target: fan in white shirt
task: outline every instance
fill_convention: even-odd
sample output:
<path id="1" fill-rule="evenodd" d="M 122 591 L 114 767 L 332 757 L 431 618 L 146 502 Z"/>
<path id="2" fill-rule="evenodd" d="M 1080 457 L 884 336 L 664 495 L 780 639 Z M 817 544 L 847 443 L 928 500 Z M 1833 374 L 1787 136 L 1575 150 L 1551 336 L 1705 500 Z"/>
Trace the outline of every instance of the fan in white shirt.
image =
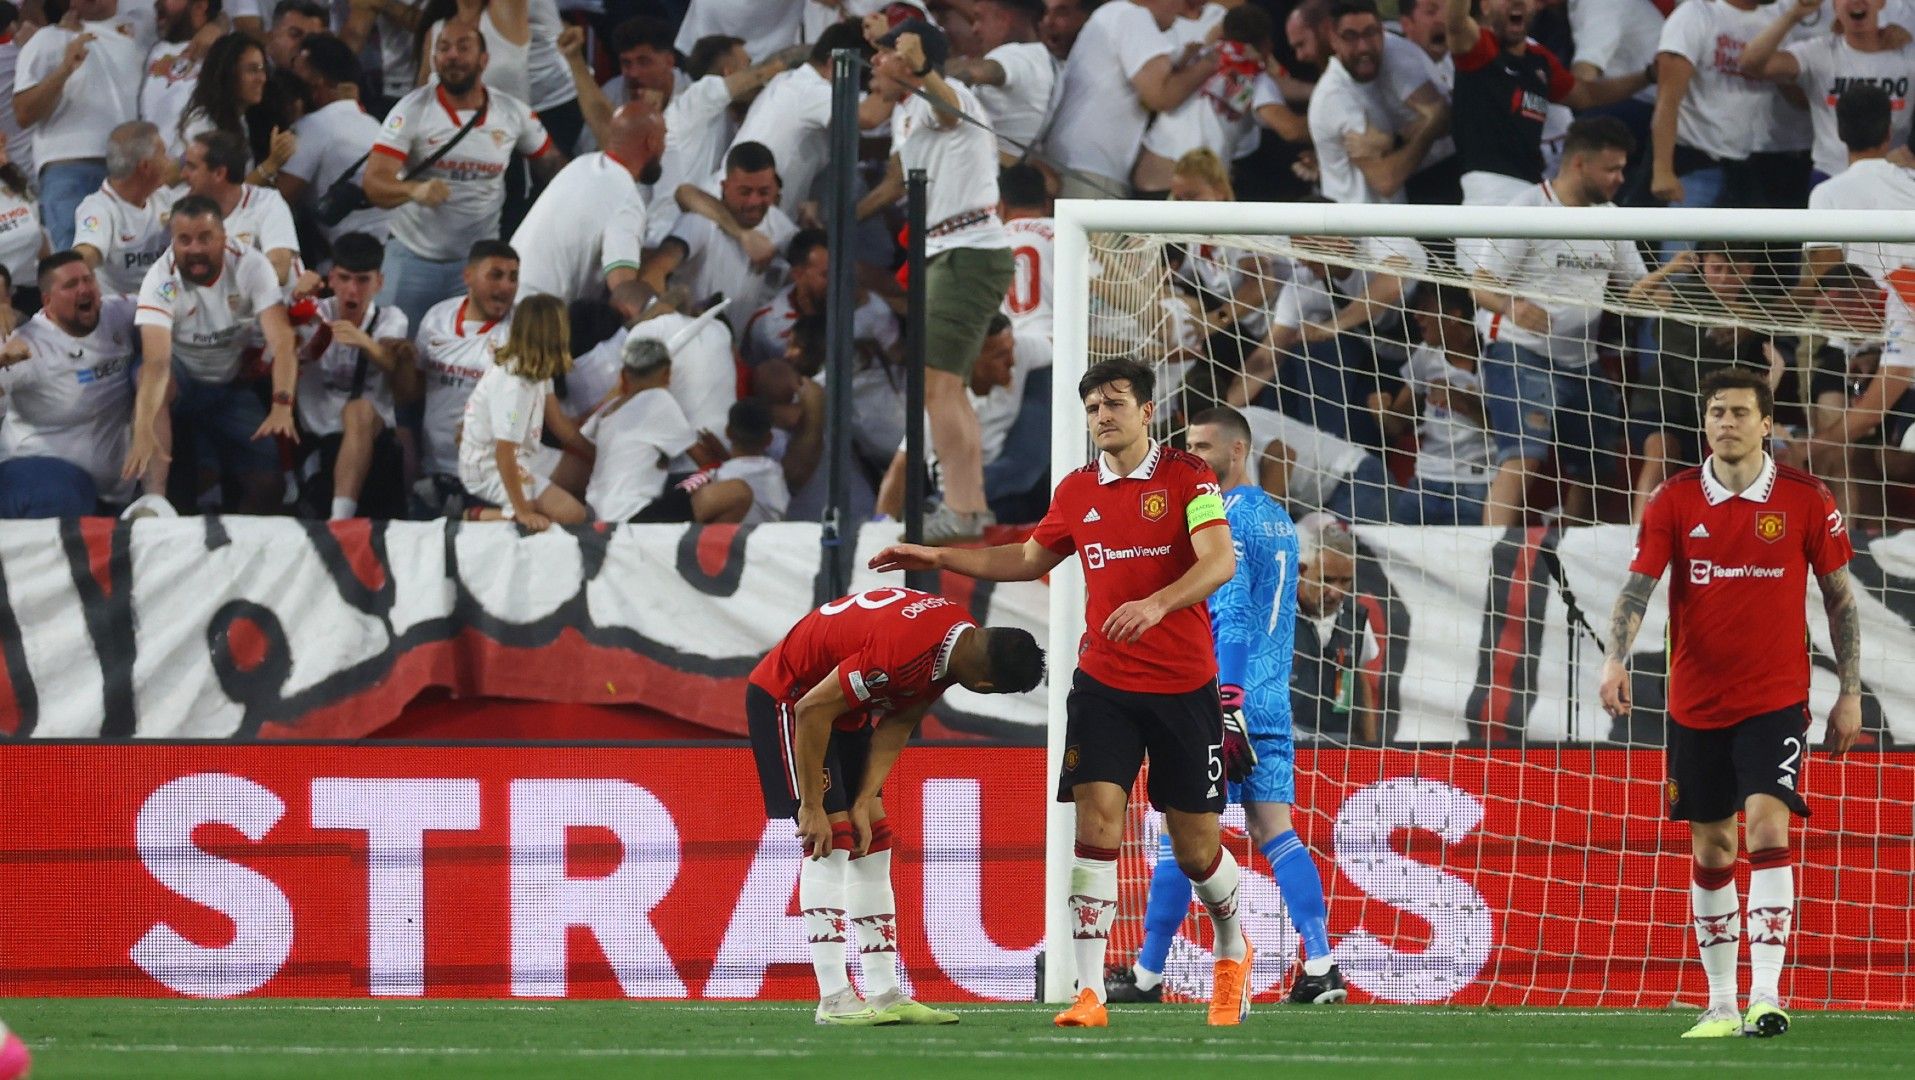
<path id="1" fill-rule="evenodd" d="M 36 276 L 38 260 L 50 251 L 30 179 L 7 159 L 4 148 L 0 146 L 0 267 L 4 267 L 11 282 L 24 282 Z"/>
<path id="2" fill-rule="evenodd" d="M 272 265 L 279 285 L 288 285 L 299 270 L 299 245 L 290 208 L 278 191 L 245 183 L 247 154 L 243 139 L 229 132 L 211 131 L 193 136 L 180 172 L 187 194 L 208 197 L 220 207 L 228 239 L 232 244 L 259 249 Z M 317 281 L 308 281 L 300 291 L 310 291 Z"/>
<path id="3" fill-rule="evenodd" d="M 349 0 L 345 17 L 336 33 L 356 55 L 364 55 L 369 43 L 376 43 L 379 66 L 378 96 L 388 102 L 404 96 L 418 86 L 416 44 L 416 29 L 421 23 L 427 0 Z"/>
<path id="4" fill-rule="evenodd" d="M 607 522 L 739 521 L 752 502 L 751 488 L 742 480 L 721 484 L 702 482 L 667 488 L 667 477 L 688 454 L 697 468 L 716 462 L 699 444 L 699 437 L 670 388 L 674 363 L 665 342 L 654 338 L 633 336 L 623 344 L 617 393 L 585 423 L 581 432 L 595 446 L 595 458 L 584 497 L 596 516 Z"/>
<path id="5" fill-rule="evenodd" d="M 375 442 L 395 425 L 395 403 L 418 399 L 419 375 L 404 313 L 372 302 L 379 289 L 383 249 L 376 239 L 364 233 L 347 233 L 333 244 L 333 263 L 326 278 L 332 295 L 319 302 L 317 315 L 302 344 L 297 413 L 303 431 L 319 437 L 322 468 L 332 474 L 331 520 L 354 518 L 373 459 Z"/>
<path id="6" fill-rule="evenodd" d="M 788 216 L 797 216 L 800 206 L 809 199 L 828 159 L 831 89 L 830 74 L 832 50 L 866 48 L 858 26 L 847 22 L 830 26 L 814 45 L 809 61 L 771 79 L 753 102 L 731 143 L 732 148 L 751 141 L 765 146 L 776 160 L 782 187 L 780 207 Z M 874 125 L 861 117 L 861 125 L 868 129 Z"/>
<path id="7" fill-rule="evenodd" d="M 647 216 L 640 185 L 658 179 L 658 159 L 665 143 L 665 124 L 657 111 L 645 103 L 627 103 L 614 114 L 609 130 L 612 142 L 607 151 L 586 154 L 567 165 L 542 192 L 511 239 L 521 258 L 521 290 L 524 295 L 550 294 L 571 301 L 609 297 L 627 322 L 638 317 L 652 293 L 638 278 Z"/>
<path id="8" fill-rule="evenodd" d="M 496 352 L 506 342 L 518 286 L 520 264 L 516 252 L 502 241 L 490 240 L 474 245 L 462 275 L 467 292 L 434 305 L 420 322 L 415 335 L 417 363 L 424 382 L 423 450 L 420 471 L 427 476 L 456 477 L 458 473 L 458 437 L 466 402 L 481 377 L 494 365 Z"/>
<path id="9" fill-rule="evenodd" d="M 753 398 L 737 401 L 729 410 L 724 433 L 732 455 L 709 474 L 713 494 L 706 497 L 706 503 L 721 502 L 721 507 L 704 506 L 710 518 L 697 518 L 699 492 L 693 492 L 695 519 L 704 522 L 729 520 L 722 514 L 738 513 L 739 524 L 754 525 L 783 520 L 790 503 L 790 493 L 781 462 L 767 455 L 775 438 L 770 408 Z M 725 490 L 727 484 L 742 484 L 749 499 L 739 514 L 740 493 Z"/>
<path id="10" fill-rule="evenodd" d="M 79 468 L 92 480 L 81 500 L 90 514 L 93 499 L 122 504 L 131 496 L 131 484 L 120 475 L 133 414 L 134 302 L 128 297 L 103 298 L 92 270 L 70 251 L 48 259 L 38 281 L 44 305 L 38 314 L 18 329 L 0 350 L 0 392 L 5 394 L 5 422 L 0 424 L 0 457 L 16 470 L 19 459 L 54 458 Z"/>
<path id="11" fill-rule="evenodd" d="M 160 40 L 148 51 L 138 98 L 138 117 L 156 125 L 168 142 L 168 151 L 176 160 L 185 150 L 179 131 L 181 117 L 186 110 L 200 75 L 204 53 L 201 43 L 194 40 L 203 29 L 214 22 L 210 0 L 158 0 L 155 6 Z"/>
<path id="12" fill-rule="evenodd" d="M 1078 34 L 1058 82 L 1057 96 L 1046 148 L 1059 164 L 1091 178 L 1087 181 L 1065 175 L 1060 193 L 1066 197 L 1108 197 L 1127 193 L 1133 165 L 1151 114 L 1174 111 L 1220 69 L 1220 53 L 1213 49 L 1198 50 L 1179 68 L 1168 31 L 1174 23 L 1176 5 L 1138 0 L 1111 0 L 1095 10 Z"/>
<path id="13" fill-rule="evenodd" d="M 689 54 L 699 39 L 712 35 L 724 35 L 743 39 L 749 54 L 755 58 L 763 58 L 798 41 L 806 0 L 690 0 L 675 43 L 679 53 Z"/>
<path id="14" fill-rule="evenodd" d="M 1038 39 L 1037 24 L 1044 14 L 1043 0 L 979 0 L 974 6 L 974 23 L 982 58 L 954 58 L 946 64 L 946 75 L 972 86 L 998 138 L 1001 161 L 1007 165 L 1020 159 L 1044 129 L 1061 65 Z"/>
<path id="15" fill-rule="evenodd" d="M 294 58 L 293 71 L 307 86 L 313 108 L 293 124 L 297 148 L 278 173 L 277 188 L 290 205 L 311 199 L 318 205 L 334 185 L 346 179 L 363 187 L 365 171 L 381 126 L 360 104 L 358 96 L 362 72 L 358 59 L 343 41 L 329 35 L 315 35 L 302 42 Z M 329 242 L 354 232 L 368 234 L 383 244 L 390 232 L 389 212 L 360 199 L 361 205 L 346 204 L 338 209 L 350 211 L 329 221 L 318 215 L 317 225 Z"/>
<path id="16" fill-rule="evenodd" d="M 1680 177 L 1718 165 L 1745 161 L 1753 153 L 1774 148 L 1803 112 L 1784 100 L 1776 88 L 1746 74 L 1741 63 L 1747 48 L 1773 20 L 1767 8 L 1754 0 L 1714 0 L 1679 5 L 1663 24 L 1657 54 L 1657 98 L 1654 121 L 1652 195 L 1674 205 L 1715 205 L 1723 196 L 1712 183 L 1691 198 Z M 1792 33 L 1797 39 L 1809 33 L 1799 26 Z"/>
<path id="17" fill-rule="evenodd" d="M 1042 174 L 1031 165 L 1015 165 L 1000 173 L 1001 214 L 1012 243 L 1014 277 L 1002 307 L 1019 334 L 1035 334 L 1048 340 L 1052 337 L 1054 229 Z"/>
<path id="18" fill-rule="evenodd" d="M 716 36 L 700 39 L 687 60 L 686 71 L 691 80 L 672 94 L 665 110 L 666 139 L 652 201 L 648 209 L 646 247 L 656 247 L 668 233 L 681 212 L 674 196 L 681 185 L 702 183 L 720 170 L 725 152 L 732 144 L 738 124 L 733 120 L 772 78 L 805 63 L 811 52 L 809 45 L 792 46 L 755 65 L 737 38 Z"/>
<path id="19" fill-rule="evenodd" d="M 1311 96 L 1307 123 L 1317 152 L 1323 196 L 1338 202 L 1400 203 L 1406 201 L 1405 185 L 1429 158 L 1447 124 L 1448 106 L 1431 78 L 1427 57 L 1413 44 L 1383 32 L 1381 21 L 1372 12 L 1351 12 L 1330 23 L 1334 54 Z"/>
<path id="20" fill-rule="evenodd" d="M 1889 92 L 1878 86 L 1862 85 L 1843 92 L 1836 107 L 1837 125 L 1847 149 L 1847 168 L 1811 189 L 1808 205 L 1810 209 L 1915 211 L 1915 170 L 1887 159 L 1895 140 L 1891 135 L 1894 112 Z M 1805 246 L 1805 263 L 1802 274 L 1803 293 L 1807 293 L 1829 268 L 1843 261 L 1862 267 L 1884 288 L 1889 284 L 1889 274 L 1904 265 L 1915 264 L 1915 245 L 1872 242 L 1847 243 L 1810 243 Z"/>
<path id="21" fill-rule="evenodd" d="M 1743 72 L 1773 82 L 1798 85 L 1807 98 L 1813 131 L 1813 167 L 1824 178 L 1838 174 L 1847 164 L 1847 152 L 1837 131 L 1836 104 L 1845 90 L 1871 84 L 1889 93 L 1892 103 L 1892 141 L 1900 145 L 1910 135 L 1909 82 L 1915 71 L 1915 43 L 1905 31 L 1897 31 L 1894 45 L 1880 18 L 1886 0 L 1850 0 L 1842 5 L 1841 33 L 1824 32 L 1784 45 L 1800 26 L 1812 20 L 1820 23 L 1821 0 L 1781 5 L 1784 11 L 1743 50 Z"/>
<path id="22" fill-rule="evenodd" d="M 108 177 L 99 190 L 83 199 L 77 208 L 74 248 L 96 270 L 102 287 L 113 294 L 136 295 L 148 271 L 172 242 L 165 220 L 175 197 L 163 184 L 172 160 L 160 132 L 148 121 L 132 121 L 115 128 L 107 146 Z"/>
<path id="23" fill-rule="evenodd" d="M 169 474 L 174 412 L 183 410 L 218 449 L 222 461 L 234 462 L 248 491 L 244 503 L 254 513 L 276 506 L 277 456 L 271 437 L 297 438 L 292 410 L 297 366 L 294 335 L 271 264 L 256 249 L 240 247 L 228 241 L 217 202 L 191 194 L 174 205 L 169 223 L 173 245 L 149 272 L 140 292 L 136 323 L 140 328 L 142 363 L 131 446 L 123 475 L 143 478 L 147 497 L 163 499 Z M 262 331 L 271 360 L 272 407 L 249 432 L 259 408 L 248 387 L 234 387 L 249 334 Z"/>
<path id="24" fill-rule="evenodd" d="M 690 211 L 682 215 L 664 241 L 643 260 L 638 278 L 654 292 L 663 292 L 669 282 L 682 285 L 697 304 L 720 292 L 733 301 L 734 318 L 742 318 L 765 304 L 776 291 L 787 271 L 780 252 L 797 228 L 778 207 L 780 169 L 765 146 L 741 141 L 729 150 L 717 198 L 690 186 L 679 189 L 680 202 Z"/>

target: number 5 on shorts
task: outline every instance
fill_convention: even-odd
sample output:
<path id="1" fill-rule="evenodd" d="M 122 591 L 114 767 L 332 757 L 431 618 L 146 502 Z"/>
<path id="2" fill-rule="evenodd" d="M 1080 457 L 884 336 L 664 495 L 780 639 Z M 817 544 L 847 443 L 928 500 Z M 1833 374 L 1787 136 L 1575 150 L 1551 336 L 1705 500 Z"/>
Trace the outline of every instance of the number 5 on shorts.
<path id="1" fill-rule="evenodd" d="M 1224 767 L 1221 757 L 1222 742 L 1215 744 L 1210 744 L 1207 748 L 1208 770 L 1208 779 L 1213 784 L 1222 779 L 1224 772 Z"/>

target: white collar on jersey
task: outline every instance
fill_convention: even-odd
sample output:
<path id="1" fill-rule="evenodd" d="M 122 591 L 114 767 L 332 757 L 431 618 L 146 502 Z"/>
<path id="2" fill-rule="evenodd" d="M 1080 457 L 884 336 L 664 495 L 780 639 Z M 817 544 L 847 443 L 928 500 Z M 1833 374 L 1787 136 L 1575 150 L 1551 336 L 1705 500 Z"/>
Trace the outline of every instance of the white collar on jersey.
<path id="1" fill-rule="evenodd" d="M 1706 458 L 1701 470 L 1703 492 L 1708 505 L 1716 506 L 1738 496 L 1754 503 L 1766 503 L 1772 494 L 1775 484 L 1777 469 L 1774 459 L 1764 452 L 1764 463 L 1762 471 L 1754 482 L 1742 492 L 1732 492 L 1718 481 L 1713 472 L 1713 454 Z"/>
<path id="2" fill-rule="evenodd" d="M 1126 476 L 1120 477 L 1111 468 L 1107 455 L 1100 452 L 1098 458 L 1100 484 L 1109 484 L 1121 479 L 1139 479 L 1146 480 L 1151 478 L 1160 459 L 1162 446 L 1152 440 L 1147 454 L 1138 467 Z"/>
<path id="3" fill-rule="evenodd" d="M 975 628 L 973 623 L 959 623 L 951 628 L 943 642 L 936 657 L 932 674 L 933 682 L 947 678 L 949 664 L 957 642 L 964 631 Z"/>

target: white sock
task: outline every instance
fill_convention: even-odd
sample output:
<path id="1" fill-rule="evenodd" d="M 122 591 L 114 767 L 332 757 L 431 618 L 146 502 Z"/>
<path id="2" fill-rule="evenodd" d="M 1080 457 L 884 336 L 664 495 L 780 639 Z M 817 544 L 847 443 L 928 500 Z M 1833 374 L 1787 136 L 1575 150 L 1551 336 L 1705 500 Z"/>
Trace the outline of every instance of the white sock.
<path id="1" fill-rule="evenodd" d="M 1750 852 L 1752 871 L 1750 876 L 1747 919 L 1751 973 L 1750 999 L 1767 998 L 1780 1002 L 1779 979 L 1785 963 L 1788 939 L 1791 933 L 1794 896 L 1792 868 L 1787 847 Z"/>
<path id="2" fill-rule="evenodd" d="M 1710 869 L 1695 864 L 1691 890 L 1692 921 L 1701 961 L 1707 977 L 1710 995 L 1709 1008 L 1738 1012 L 1737 971 L 1740 932 L 1739 917 L 1740 905 L 1731 868 Z"/>
<path id="3" fill-rule="evenodd" d="M 826 859 L 804 858 L 799 881 L 799 903 L 806 927 L 821 1000 L 850 989 L 845 959 L 845 879 L 848 851 L 834 850 Z"/>
<path id="4" fill-rule="evenodd" d="M 890 873 L 892 852 L 888 848 L 849 860 L 846 881 L 846 911 L 855 930 L 865 998 L 870 999 L 898 990 L 897 966 L 898 948 L 896 906 Z"/>
<path id="5" fill-rule="evenodd" d="M 1218 959 L 1237 960 L 1247 955 L 1247 946 L 1238 912 L 1239 866 L 1228 849 L 1220 846 L 1218 856 L 1209 876 L 1202 880 L 1192 879 L 1194 893 L 1207 909 L 1213 925 L 1213 953 Z"/>
<path id="6" fill-rule="evenodd" d="M 330 520 L 336 521 L 350 519 L 356 516 L 358 499 L 336 496 L 332 498 Z"/>
<path id="7" fill-rule="evenodd" d="M 1163 982 L 1163 973 L 1151 971 L 1140 964 L 1132 964 L 1132 970 L 1136 986 L 1139 990 L 1148 991 L 1157 987 Z"/>
<path id="8" fill-rule="evenodd" d="M 1329 956 L 1314 958 L 1306 958 L 1303 963 L 1303 970 L 1306 975 L 1314 977 L 1326 975 L 1334 965 L 1334 959 Z"/>
<path id="9" fill-rule="evenodd" d="M 1106 1000 L 1104 973 L 1109 934 L 1117 903 L 1117 850 L 1093 847 L 1079 842 L 1071 873 L 1071 893 L 1068 902 L 1072 914 L 1073 952 L 1076 963 L 1078 990 L 1091 989 L 1099 1002 Z"/>

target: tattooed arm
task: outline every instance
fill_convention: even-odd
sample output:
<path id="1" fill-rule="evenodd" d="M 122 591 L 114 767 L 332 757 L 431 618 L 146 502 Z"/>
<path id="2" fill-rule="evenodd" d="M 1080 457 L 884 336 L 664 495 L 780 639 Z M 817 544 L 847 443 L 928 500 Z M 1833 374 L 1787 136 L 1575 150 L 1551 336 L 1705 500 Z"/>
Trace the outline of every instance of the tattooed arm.
<path id="1" fill-rule="evenodd" d="M 1631 705 L 1627 661 L 1658 579 L 1638 572 L 1631 572 L 1614 605 L 1609 630 L 1609 650 L 1604 664 L 1600 695 L 1605 709 L 1614 716 L 1627 716 Z"/>
<path id="2" fill-rule="evenodd" d="M 1836 659 L 1840 686 L 1838 698 L 1829 715 L 1824 747 L 1835 757 L 1852 747 L 1859 733 L 1861 720 L 1861 695 L 1859 610 L 1850 578 L 1845 568 L 1839 568 L 1818 578 Z"/>

